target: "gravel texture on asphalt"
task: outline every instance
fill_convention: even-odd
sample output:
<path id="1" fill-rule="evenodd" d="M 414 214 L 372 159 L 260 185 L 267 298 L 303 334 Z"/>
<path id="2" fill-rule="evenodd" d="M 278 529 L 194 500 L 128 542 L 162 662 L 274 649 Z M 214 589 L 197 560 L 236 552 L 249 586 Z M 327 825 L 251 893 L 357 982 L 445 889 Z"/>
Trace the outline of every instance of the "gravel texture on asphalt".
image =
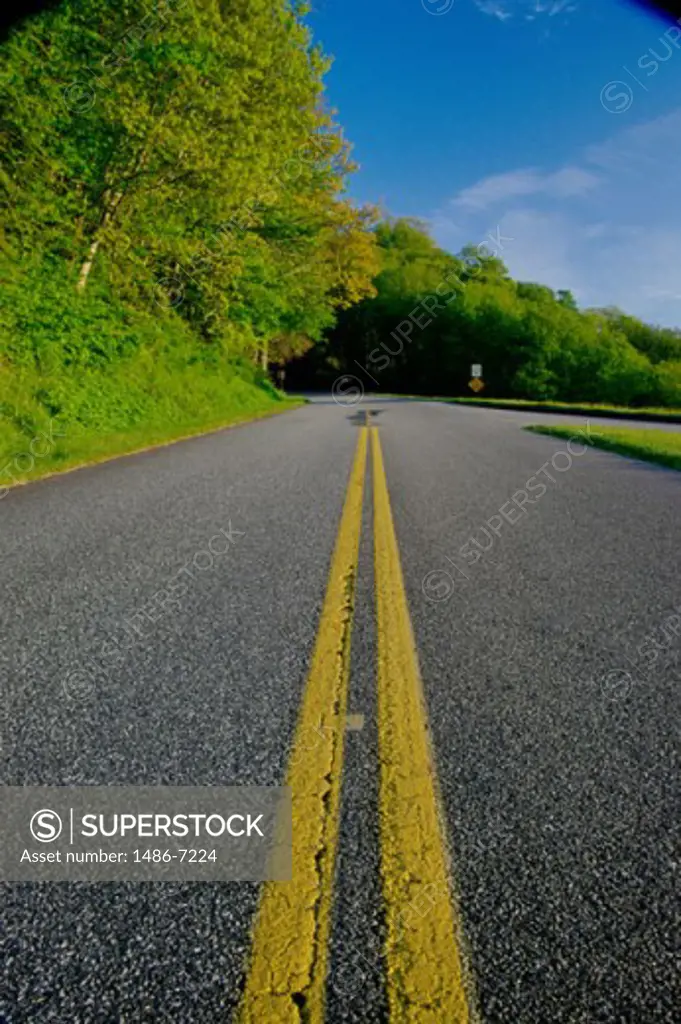
<path id="1" fill-rule="evenodd" d="M 681 605 L 679 543 L 680 474 L 594 449 L 521 431 L 540 415 L 368 397 L 352 409 L 325 399 L 278 417 L 18 488 L 0 501 L 2 738 L 2 781 L 6 784 L 274 784 L 282 781 L 314 640 L 362 409 L 376 410 L 426 697 L 469 964 L 483 1021 L 494 1024 L 672 1024 L 678 1002 L 674 986 L 678 923 L 674 866 L 678 859 L 678 677 L 681 637 L 668 623 Z M 251 884 L 55 884 L 3 886 L 5 1020 L 12 1022 L 205 1022 L 228 1018 L 239 996 L 258 886 Z M 364 714 L 363 729 L 347 732 L 329 994 L 329 1021 L 385 1021 L 378 835 L 371 517 L 367 494 L 352 646 L 349 712 Z"/>

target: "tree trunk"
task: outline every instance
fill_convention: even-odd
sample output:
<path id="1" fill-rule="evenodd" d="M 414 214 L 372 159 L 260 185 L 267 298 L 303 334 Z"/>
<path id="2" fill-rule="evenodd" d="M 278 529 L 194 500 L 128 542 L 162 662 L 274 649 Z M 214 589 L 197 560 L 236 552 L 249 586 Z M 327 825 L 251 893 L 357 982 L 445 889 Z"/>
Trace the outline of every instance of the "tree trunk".
<path id="1" fill-rule="evenodd" d="M 261 351 L 261 365 L 264 372 L 267 373 L 268 369 L 268 343 L 266 340 L 263 344 L 263 347 Z"/>
<path id="2" fill-rule="evenodd" d="M 112 187 L 108 186 L 102 195 L 103 205 L 103 210 L 98 227 L 95 230 L 86 258 L 81 266 L 76 290 L 81 293 L 85 287 L 94 262 L 95 257 L 101 242 L 102 232 L 113 219 L 124 196 L 124 187 L 119 188 L 118 192 L 112 192 Z M 147 159 L 146 142 L 145 146 L 138 155 L 131 173 L 135 176 L 144 166 Z"/>
<path id="3" fill-rule="evenodd" d="M 123 196 L 123 192 L 118 192 L 105 204 L 105 208 L 88 250 L 88 254 L 81 267 L 77 284 L 75 289 L 79 292 L 83 291 L 87 282 L 97 252 L 100 245 L 102 232 L 113 217 L 118 206 Z"/>
<path id="4" fill-rule="evenodd" d="M 100 237 L 95 237 L 89 248 L 87 257 L 81 267 L 76 289 L 80 293 L 85 287 L 93 264 L 96 253 L 99 247 L 100 241 Z"/>

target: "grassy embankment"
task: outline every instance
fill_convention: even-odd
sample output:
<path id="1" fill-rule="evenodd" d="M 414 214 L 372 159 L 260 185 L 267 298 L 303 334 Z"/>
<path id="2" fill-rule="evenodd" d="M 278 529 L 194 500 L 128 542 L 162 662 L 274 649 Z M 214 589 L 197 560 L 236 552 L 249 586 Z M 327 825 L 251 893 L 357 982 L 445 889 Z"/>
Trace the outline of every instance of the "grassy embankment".
<path id="1" fill-rule="evenodd" d="M 681 422 L 681 408 L 639 408 L 602 404 L 576 403 L 566 403 L 551 401 L 536 401 L 521 399 L 490 399 L 474 397 L 458 397 L 456 398 L 438 398 L 438 400 L 461 404 L 495 408 L 502 408 L 521 411 L 537 411 L 547 413 L 564 414 L 568 412 L 603 417 L 634 419 L 645 421 Z"/>
<path id="2" fill-rule="evenodd" d="M 677 432 L 649 429 L 612 428 L 608 427 L 590 433 L 590 442 L 596 446 L 615 453 L 645 460 L 676 469 L 681 471 L 681 432 Z M 573 438 L 575 434 L 574 426 L 554 426 L 532 425 L 524 428 L 532 432 L 567 439 Z"/>
<path id="3" fill-rule="evenodd" d="M 228 364 L 220 367 L 186 363 L 182 366 L 142 358 L 113 373 L 95 373 L 73 376 L 37 377 L 33 372 L 12 372 L 0 377 L 0 499 L 15 485 L 79 466 L 99 462 L 299 407 L 303 400 L 286 398 L 271 385 Z"/>

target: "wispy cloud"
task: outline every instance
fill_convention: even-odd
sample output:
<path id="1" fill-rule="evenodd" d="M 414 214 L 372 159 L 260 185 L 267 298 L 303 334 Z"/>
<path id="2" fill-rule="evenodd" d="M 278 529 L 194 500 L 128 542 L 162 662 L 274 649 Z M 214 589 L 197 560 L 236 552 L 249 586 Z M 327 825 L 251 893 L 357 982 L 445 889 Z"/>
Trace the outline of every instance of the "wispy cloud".
<path id="1" fill-rule="evenodd" d="M 502 174 L 490 176 L 459 192 L 452 202 L 454 206 L 471 210 L 481 210 L 516 197 L 541 194 L 556 198 L 564 198 L 581 195 L 598 185 L 600 179 L 596 174 L 576 166 L 568 166 L 551 173 L 543 173 L 533 168 L 517 170 Z"/>
<path id="2" fill-rule="evenodd" d="M 660 155 L 667 151 L 673 163 L 679 150 L 679 140 L 681 136 L 681 107 L 652 120 L 633 125 L 615 134 L 602 143 L 588 147 L 584 154 L 584 160 L 600 169 L 613 173 L 624 173 L 638 177 L 655 172 L 659 174 L 662 169 Z"/>
<path id="3" fill-rule="evenodd" d="M 681 209 L 676 199 L 681 171 L 681 107 L 663 116 L 622 130 L 576 154 L 575 162 L 556 169 L 521 168 L 484 178 L 461 190 L 430 222 L 437 241 L 453 251 L 484 236 L 497 223 L 503 236 L 515 239 L 502 256 L 514 277 L 572 290 L 582 305 L 616 305 L 648 321 L 681 326 Z"/>
<path id="4" fill-rule="evenodd" d="M 577 8 L 577 3 L 573 0 L 475 0 L 477 8 L 483 13 L 503 21 L 507 21 L 515 16 L 523 17 L 527 20 L 532 20 L 541 15 L 552 17 L 561 13 L 573 13 Z"/>
<path id="5" fill-rule="evenodd" d="M 495 0 L 476 0 L 476 5 L 480 11 L 488 15 L 495 17 L 503 22 L 513 16 L 507 8 L 507 5 Z"/>

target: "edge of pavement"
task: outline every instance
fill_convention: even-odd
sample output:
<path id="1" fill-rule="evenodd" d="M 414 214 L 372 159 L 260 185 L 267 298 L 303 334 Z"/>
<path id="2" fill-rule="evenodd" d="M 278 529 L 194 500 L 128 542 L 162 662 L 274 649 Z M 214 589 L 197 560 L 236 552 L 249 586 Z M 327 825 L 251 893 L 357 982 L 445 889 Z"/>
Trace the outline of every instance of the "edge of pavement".
<path id="1" fill-rule="evenodd" d="M 206 426 L 172 437 L 128 449 L 122 448 L 117 452 L 104 454 L 71 464 L 66 464 L 59 468 L 47 467 L 43 473 L 39 472 L 1 487 L 5 494 L 22 487 L 56 477 L 65 475 L 106 463 L 131 457 L 191 440 L 246 426 L 252 423 L 290 412 L 307 404 L 307 399 L 295 397 L 285 401 L 282 408 L 274 408 L 232 419 L 218 425 Z M 1 500 L 6 495 L 0 495 Z"/>

